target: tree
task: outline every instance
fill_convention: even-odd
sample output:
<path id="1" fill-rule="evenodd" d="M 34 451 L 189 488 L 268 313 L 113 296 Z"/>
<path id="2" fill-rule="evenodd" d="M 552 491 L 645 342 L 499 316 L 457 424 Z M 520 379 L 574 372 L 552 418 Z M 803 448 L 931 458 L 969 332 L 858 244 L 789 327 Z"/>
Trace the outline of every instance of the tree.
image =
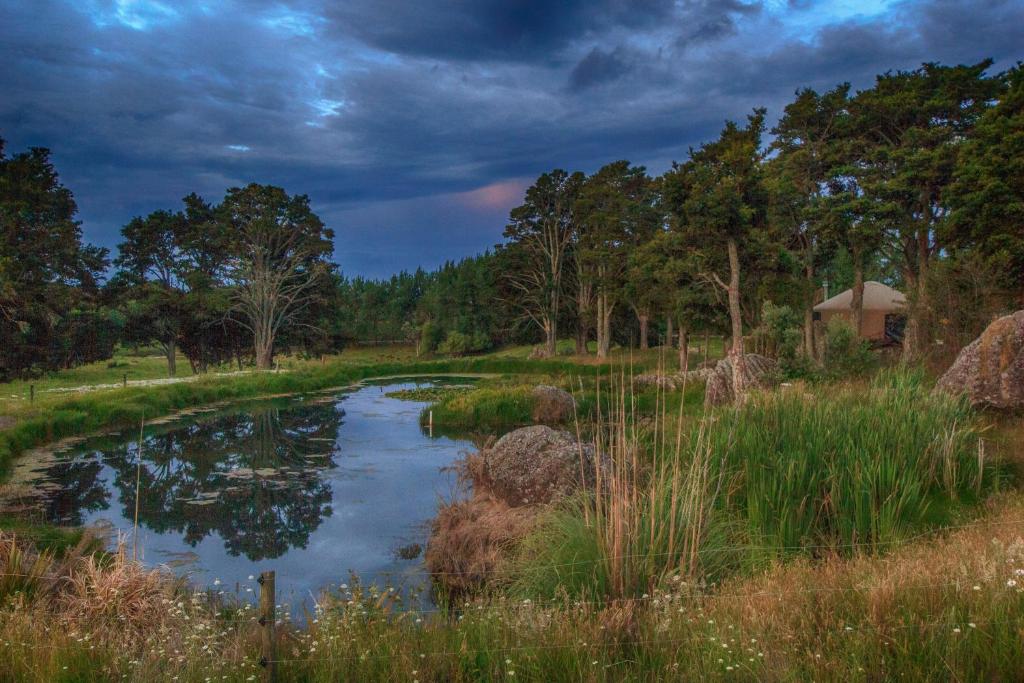
<path id="1" fill-rule="evenodd" d="M 628 161 L 620 160 L 606 165 L 587 179 L 580 191 L 577 207 L 579 236 L 577 254 L 583 269 L 592 273 L 596 292 L 598 356 L 605 359 L 609 351 L 611 340 L 611 322 L 615 307 L 623 298 L 629 253 L 638 245 L 649 239 L 659 227 L 659 219 L 654 185 L 643 166 L 631 166 Z"/>
<path id="2" fill-rule="evenodd" d="M 177 342 L 183 325 L 185 286 L 183 273 L 184 261 L 180 246 L 185 227 L 185 217 L 181 214 L 159 209 L 145 218 L 135 217 L 122 229 L 123 240 L 118 246 L 119 254 L 114 263 L 121 271 L 120 275 L 128 285 L 127 295 L 133 303 L 128 309 L 132 314 L 130 323 L 137 341 L 157 340 L 165 353 L 169 376 L 175 377 Z"/>
<path id="3" fill-rule="evenodd" d="M 100 305 L 100 281 L 107 264 L 107 250 L 83 244 L 73 193 L 61 183 L 47 149 L 37 147 L 7 158 L 0 138 L 0 377 L 7 379 L 42 370 L 57 369 L 110 356 L 112 348 L 106 331 L 118 321 Z M 87 345 L 80 345 L 81 340 L 93 340 Z"/>
<path id="4" fill-rule="evenodd" d="M 1014 292 L 1020 305 L 1024 305 L 1024 65 L 1019 64 L 1002 76 L 1008 86 L 997 104 L 980 117 L 970 139 L 960 147 L 952 182 L 946 193 L 950 208 L 949 220 L 942 230 L 948 244 L 961 252 L 976 253 L 989 262 L 989 271 L 999 275 L 999 285 L 1009 292 Z"/>
<path id="5" fill-rule="evenodd" d="M 732 121 L 727 122 L 718 139 L 690 152 L 690 159 L 684 164 L 675 166 L 667 182 L 683 185 L 672 192 L 680 198 L 681 224 L 700 231 L 702 246 L 699 253 L 703 274 L 727 294 L 732 336 L 730 355 L 733 365 L 734 390 L 738 401 L 745 397 L 744 378 L 745 371 L 741 298 L 741 255 L 765 228 L 765 198 L 761 176 L 761 138 L 764 128 L 765 109 L 757 109 L 748 118 L 748 125 L 742 129 Z M 728 284 L 719 275 L 727 267 L 729 274 Z"/>
<path id="6" fill-rule="evenodd" d="M 333 234 L 311 210 L 308 197 L 304 195 L 289 196 L 282 188 L 254 183 L 242 188 L 230 188 L 218 211 L 219 217 L 232 232 L 232 247 L 226 270 L 226 279 L 233 288 L 234 309 L 241 315 L 240 323 L 252 333 L 257 370 L 272 368 L 275 340 L 284 325 L 310 325 L 302 316 L 314 302 L 313 291 L 333 269 L 327 258 L 333 249 Z"/>
<path id="7" fill-rule="evenodd" d="M 835 242 L 835 234 L 830 234 L 829 227 L 837 224 L 828 216 L 829 182 L 834 177 L 834 170 L 842 161 L 837 142 L 848 127 L 849 84 L 842 84 L 822 95 L 809 88 L 798 92 L 795 100 L 787 105 L 782 116 L 772 132 L 775 138 L 770 148 L 779 154 L 767 164 L 766 177 L 771 199 L 771 219 L 781 226 L 788 247 L 798 260 L 803 278 L 803 349 L 806 356 L 813 359 L 815 347 L 813 316 L 814 297 L 818 287 L 816 270 L 827 247 Z M 860 291 L 862 302 L 863 284 Z"/>
<path id="8" fill-rule="evenodd" d="M 570 174 L 559 168 L 543 175 L 527 190 L 524 203 L 512 210 L 504 235 L 509 242 L 505 247 L 511 268 L 506 274 L 509 286 L 515 293 L 516 305 L 526 317 L 540 327 L 545 337 L 545 350 L 549 356 L 555 354 L 568 254 L 575 231 L 574 204 L 584 176 L 580 173 Z"/>
<path id="9" fill-rule="evenodd" d="M 944 245 L 940 228 L 947 215 L 946 189 L 952 182 L 959 151 L 1001 88 L 999 79 L 986 76 L 991 59 L 976 64 L 951 67 L 928 63 L 916 70 L 891 72 L 878 77 L 873 88 L 858 93 L 850 105 L 861 142 L 859 183 L 869 201 L 873 218 L 886 231 L 885 256 L 899 263 L 911 303 L 904 344 L 904 357 L 910 359 L 921 352 L 929 321 L 928 280 L 931 264 L 943 253 Z"/>

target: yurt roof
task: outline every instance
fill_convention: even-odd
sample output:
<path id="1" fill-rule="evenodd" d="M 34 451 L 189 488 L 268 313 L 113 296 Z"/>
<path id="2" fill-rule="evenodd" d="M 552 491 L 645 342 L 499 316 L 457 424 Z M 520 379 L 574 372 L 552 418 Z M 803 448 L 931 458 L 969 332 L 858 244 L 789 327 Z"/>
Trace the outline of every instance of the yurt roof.
<path id="1" fill-rule="evenodd" d="M 903 308 L 907 302 L 904 294 L 884 284 L 874 281 L 866 281 L 864 285 L 863 309 L 867 311 L 897 311 Z M 853 297 L 852 289 L 848 289 L 820 303 L 813 308 L 814 312 L 835 311 L 850 311 Z"/>

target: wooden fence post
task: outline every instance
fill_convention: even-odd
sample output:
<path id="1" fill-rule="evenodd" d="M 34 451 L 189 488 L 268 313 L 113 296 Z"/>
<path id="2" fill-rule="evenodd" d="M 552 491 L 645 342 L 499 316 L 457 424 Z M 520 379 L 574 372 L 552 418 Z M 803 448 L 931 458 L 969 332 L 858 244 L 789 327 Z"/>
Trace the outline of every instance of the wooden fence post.
<path id="1" fill-rule="evenodd" d="M 34 384 L 30 384 L 30 403 L 34 403 L 34 392 L 35 394 L 34 388 Z"/>
<path id="2" fill-rule="evenodd" d="M 127 375 L 126 372 L 123 376 L 123 387 L 127 388 Z"/>
<path id="3" fill-rule="evenodd" d="M 269 683 L 274 683 L 276 679 L 275 596 L 275 571 L 263 571 L 258 580 L 260 587 L 260 617 L 258 622 L 261 627 L 261 656 L 259 662 L 263 670 L 262 680 Z"/>

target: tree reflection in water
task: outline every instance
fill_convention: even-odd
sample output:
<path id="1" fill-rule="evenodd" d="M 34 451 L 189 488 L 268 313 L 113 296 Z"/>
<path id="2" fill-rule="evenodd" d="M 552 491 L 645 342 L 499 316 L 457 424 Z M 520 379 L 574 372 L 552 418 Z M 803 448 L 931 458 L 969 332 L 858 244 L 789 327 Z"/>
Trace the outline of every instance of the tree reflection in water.
<path id="1" fill-rule="evenodd" d="M 331 514 L 332 490 L 323 473 L 334 466 L 332 454 L 344 413 L 335 402 L 284 408 L 277 404 L 254 405 L 249 412 L 221 416 L 146 435 L 143 445 L 139 514 L 140 525 L 158 533 L 179 532 L 192 547 L 214 532 L 222 538 L 230 555 L 244 555 L 252 561 L 278 557 L 293 547 L 304 547 L 323 519 Z M 49 475 L 64 487 L 49 505 L 52 520 L 79 525 L 85 512 L 110 508 L 110 494 L 101 478 L 102 464 L 112 471 L 123 518 L 130 520 L 134 518 L 137 450 L 136 442 L 104 444 L 90 457 L 72 459 L 51 469 Z"/>

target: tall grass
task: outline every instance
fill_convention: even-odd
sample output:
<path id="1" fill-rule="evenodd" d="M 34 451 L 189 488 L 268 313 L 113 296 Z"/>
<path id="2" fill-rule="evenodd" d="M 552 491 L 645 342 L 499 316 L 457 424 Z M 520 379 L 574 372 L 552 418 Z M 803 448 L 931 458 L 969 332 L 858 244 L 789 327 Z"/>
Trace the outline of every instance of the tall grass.
<path id="1" fill-rule="evenodd" d="M 607 403 L 595 434 L 597 452 L 604 455 L 596 494 L 552 514 L 523 548 L 517 591 L 550 595 L 571 588 L 618 597 L 638 596 L 668 577 L 678 575 L 692 581 L 714 582 L 736 572 L 760 570 L 781 559 L 801 556 L 821 557 L 886 551 L 919 531 L 950 522 L 956 510 L 997 485 L 994 469 L 980 457 L 975 417 L 965 401 L 931 392 L 920 374 L 896 370 L 879 376 L 870 386 L 829 387 L 827 393 L 810 396 L 798 390 L 752 396 L 742 407 L 715 410 L 698 419 L 687 419 L 681 403 L 675 416 L 666 411 L 667 397 L 660 396 L 653 416 L 636 413 L 636 398 L 621 384 L 609 409 Z"/>
<path id="2" fill-rule="evenodd" d="M 719 413 L 714 437 L 716 450 L 727 454 L 726 472 L 732 483 L 722 505 L 741 519 L 751 548 L 748 559 L 755 567 L 773 559 L 804 553 L 849 552 L 854 549 L 873 551 L 886 548 L 927 525 L 944 523 L 955 503 L 976 498 L 986 486 L 994 484 L 991 470 L 978 457 L 978 435 L 973 414 L 965 401 L 931 392 L 920 373 L 893 371 L 878 375 L 868 387 L 825 388 L 813 397 L 796 391 L 760 396 L 740 410 Z"/>

